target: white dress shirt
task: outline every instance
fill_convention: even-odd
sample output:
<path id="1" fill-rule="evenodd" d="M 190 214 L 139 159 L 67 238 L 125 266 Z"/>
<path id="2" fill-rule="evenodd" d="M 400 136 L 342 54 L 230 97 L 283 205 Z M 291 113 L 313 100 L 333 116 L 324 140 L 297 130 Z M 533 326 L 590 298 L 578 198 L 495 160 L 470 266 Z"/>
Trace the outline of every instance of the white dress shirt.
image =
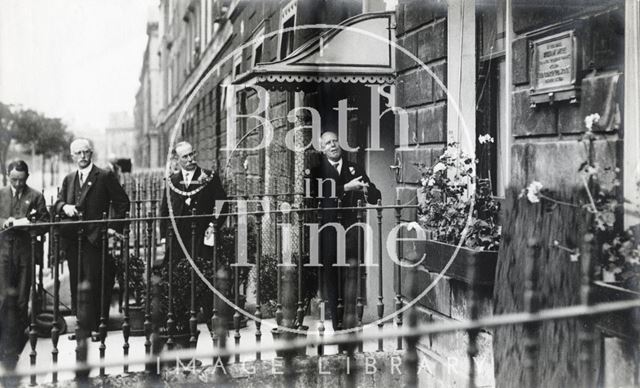
<path id="1" fill-rule="evenodd" d="M 329 161 L 337 171 L 339 175 L 340 173 L 341 175 L 342 159 L 339 159 L 339 160 L 335 162 L 331 161 Z"/>
<path id="2" fill-rule="evenodd" d="M 193 178 L 195 171 L 195 170 L 190 171 L 182 169 L 182 174 L 185 187 L 188 187 L 190 184 Z"/>
<path id="3" fill-rule="evenodd" d="M 87 179 L 90 172 L 93 167 L 93 163 L 90 163 L 87 167 L 78 170 L 78 176 L 81 188 L 83 186 Z"/>

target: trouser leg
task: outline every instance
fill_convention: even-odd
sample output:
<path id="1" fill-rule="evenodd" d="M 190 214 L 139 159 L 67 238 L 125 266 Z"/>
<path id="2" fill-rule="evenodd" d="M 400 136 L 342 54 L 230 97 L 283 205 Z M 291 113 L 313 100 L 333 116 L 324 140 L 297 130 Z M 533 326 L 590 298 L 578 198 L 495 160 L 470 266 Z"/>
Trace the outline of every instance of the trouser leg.
<path id="1" fill-rule="evenodd" d="M 338 290 L 341 285 L 338 274 L 338 268 L 327 263 L 323 265 L 324 275 L 324 294 L 326 298 L 331 316 L 334 331 L 338 331 L 338 324 L 339 320 L 337 307 L 338 303 L 338 297 L 339 293 Z"/>
<path id="2" fill-rule="evenodd" d="M 31 277 L 32 267 L 30 262 L 31 258 L 25 255 L 21 259 L 20 263 L 16 267 L 16 273 L 18 297 L 17 311 L 18 325 L 18 333 L 17 333 L 20 345 L 24 343 L 26 339 L 24 335 L 25 329 L 29 326 L 28 307 L 31 292 Z M 32 313 L 35 313 L 34 306 L 32 306 Z"/>
<path id="3" fill-rule="evenodd" d="M 87 279 L 90 283 L 91 289 L 91 300 L 94 302 L 86 308 L 90 308 L 88 316 L 92 319 L 91 323 L 93 330 L 97 330 L 100 323 L 101 316 L 104 315 L 105 320 L 108 324 L 111 295 L 113 289 L 115 272 L 113 262 L 113 258 L 105 253 L 105 265 L 104 284 L 102 281 L 102 248 L 87 242 L 84 251 L 85 255 L 83 259 L 83 272 L 87 274 Z M 104 299 L 102 299 L 102 291 L 101 286 L 104 290 Z"/>
<path id="4" fill-rule="evenodd" d="M 66 257 L 69 271 L 69 280 L 71 296 L 71 302 L 72 300 L 71 308 L 74 315 L 77 314 L 77 296 L 78 274 L 78 269 L 77 265 L 78 261 L 78 252 L 76 244 L 69 244 L 70 246 L 66 248 L 64 252 Z"/>
<path id="5" fill-rule="evenodd" d="M 0 361 L 6 362 L 9 351 L 12 346 L 11 343 L 12 338 L 11 331 L 12 323 L 8 319 L 10 315 L 8 309 L 8 293 L 13 285 L 11 273 L 12 264 L 10 251 L 12 242 L 8 241 L 0 241 L 0 316 L 4 318 L 0 320 Z"/>

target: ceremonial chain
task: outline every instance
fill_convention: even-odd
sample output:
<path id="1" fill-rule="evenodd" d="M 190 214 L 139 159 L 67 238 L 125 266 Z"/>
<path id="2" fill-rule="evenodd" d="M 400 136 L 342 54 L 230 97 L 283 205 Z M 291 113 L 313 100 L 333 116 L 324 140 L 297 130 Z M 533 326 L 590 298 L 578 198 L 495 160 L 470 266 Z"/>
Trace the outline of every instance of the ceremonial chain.
<path id="1" fill-rule="evenodd" d="M 184 191 L 179 189 L 174 186 L 171 180 L 172 179 L 167 179 L 167 182 L 172 191 L 173 191 L 178 194 L 184 196 L 189 197 L 193 196 L 205 188 L 206 184 L 213 178 L 210 176 L 203 173 L 201 173 L 205 176 L 195 182 L 200 182 L 201 186 L 191 191 Z"/>

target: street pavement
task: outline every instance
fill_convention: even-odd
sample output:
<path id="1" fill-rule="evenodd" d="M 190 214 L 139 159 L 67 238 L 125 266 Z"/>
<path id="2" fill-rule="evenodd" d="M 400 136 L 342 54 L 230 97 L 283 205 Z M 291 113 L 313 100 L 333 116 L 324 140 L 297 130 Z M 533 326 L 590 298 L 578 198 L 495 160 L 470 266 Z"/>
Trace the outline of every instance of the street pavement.
<path id="1" fill-rule="evenodd" d="M 67 334 L 61 336 L 58 345 L 60 367 L 69 367 L 75 365 L 75 356 L 76 340 L 69 340 L 69 334 L 75 330 L 75 316 L 66 316 L 66 320 L 69 330 Z M 121 330 L 110 330 L 105 341 L 106 349 L 106 360 L 124 360 L 122 346 L 124 342 Z M 50 338 L 38 338 L 37 348 L 36 366 L 52 366 L 52 352 L 53 347 Z M 213 340 L 205 323 L 198 325 L 199 335 L 196 350 L 200 352 L 213 351 Z M 255 330 L 255 324 L 250 320 L 246 327 L 241 329 L 240 347 L 256 345 Z M 144 335 L 129 338 L 130 348 L 129 353 L 131 357 L 142 357 L 145 353 L 144 343 L 145 339 Z M 275 319 L 268 319 L 263 321 L 261 329 L 262 333 L 262 344 L 269 345 L 274 342 L 270 331 L 275 325 Z M 23 370 L 29 368 L 31 347 L 27 341 L 20 357 L 17 367 Z M 89 362 L 99 362 L 99 350 L 100 342 L 89 342 L 88 357 Z M 309 326 L 309 339 L 317 336 L 318 319 L 307 316 L 305 320 L 305 325 Z M 111 313 L 110 327 L 118 327 L 121 323 L 121 315 L 118 311 L 117 305 L 113 305 Z M 62 382 L 72 380 L 75 376 L 73 372 L 59 372 L 58 378 Z M 106 374 L 113 376 L 123 374 L 123 367 L 106 368 Z M 377 342 L 364 343 L 364 352 L 375 352 L 377 348 Z M 52 378 L 51 374 L 37 376 L 38 384 L 50 383 Z M 324 351 L 325 355 L 337 354 L 338 350 L 336 345 L 326 346 Z M 386 340 L 384 346 L 385 351 L 391 351 L 395 350 L 396 341 Z M 256 360 L 255 353 L 241 355 L 240 362 L 246 362 Z M 325 336 L 330 337 L 333 333 L 330 321 L 325 321 Z M 275 352 L 262 352 L 262 360 L 272 360 L 275 356 Z M 144 365 L 130 365 L 129 372 L 139 372 L 144 370 Z M 226 345 L 234 347 L 234 331 L 230 330 Z M 200 359 L 202 366 L 212 365 L 212 359 Z M 307 348 L 307 355 L 317 355 L 317 348 Z M 365 327 L 364 332 L 374 332 L 378 330 L 377 326 Z M 92 369 L 90 376 L 99 376 L 99 369 Z M 25 386 L 29 383 L 28 375 L 21 381 Z"/>

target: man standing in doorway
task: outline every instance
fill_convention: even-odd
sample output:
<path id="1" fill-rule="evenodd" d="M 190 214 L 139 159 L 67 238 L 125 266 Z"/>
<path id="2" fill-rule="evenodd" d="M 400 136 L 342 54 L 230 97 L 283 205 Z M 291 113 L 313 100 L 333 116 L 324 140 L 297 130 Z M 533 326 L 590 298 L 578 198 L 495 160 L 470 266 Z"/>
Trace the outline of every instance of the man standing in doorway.
<path id="1" fill-rule="evenodd" d="M 370 180 L 362 166 L 345 159 L 336 133 L 328 131 L 323 133 L 320 139 L 320 148 L 323 155 L 320 164 L 311 170 L 309 175 L 311 192 L 308 196 L 317 200 L 321 208 L 334 208 L 338 206 L 338 200 L 342 201 L 340 207 L 356 207 L 359 200 L 363 206 L 367 203 L 375 205 L 381 197 L 381 193 Z M 334 330 L 338 330 L 340 322 L 342 329 L 355 327 L 356 321 L 356 299 L 357 291 L 354 283 L 355 279 L 355 264 L 357 260 L 362 261 L 358 254 L 358 235 L 363 232 L 356 226 L 346 233 L 345 252 L 338 252 L 337 239 L 335 228 L 325 227 L 320 234 L 320 259 L 323 267 L 324 281 L 323 296 L 328 301 Z M 337 223 L 340 219 L 345 230 L 357 222 L 357 211 L 351 210 L 325 210 L 322 215 L 322 224 Z M 345 254 L 346 262 L 349 268 L 344 267 L 340 279 L 338 267 L 334 266 L 339 255 Z M 343 297 L 344 309 L 344 319 L 338 315 L 338 292 Z M 365 247 L 360 247 L 362 253 Z"/>
<path id="2" fill-rule="evenodd" d="M 81 212 L 84 220 L 101 220 L 105 213 L 112 219 L 123 219 L 130 206 L 129 198 L 113 173 L 97 167 L 92 163 L 93 147 L 88 139 L 79 138 L 73 141 L 70 146 L 71 155 L 78 168 L 65 177 L 54 208 L 55 213 L 60 215 L 64 221 L 78 220 Z M 111 293 L 113 288 L 115 272 L 113 259 L 107 252 L 103 252 L 102 234 L 104 223 L 83 224 L 82 244 L 82 259 L 80 265 L 80 280 L 89 282 L 91 289 L 91 300 L 95 302 L 89 306 L 90 310 L 86 315 L 92 319 L 88 324 L 94 330 L 98 329 L 102 313 L 108 322 Z M 76 228 L 64 227 L 61 231 L 61 248 L 65 252 L 69 267 L 73 308 L 77 308 L 78 262 L 78 236 Z M 109 236 L 122 231 L 125 223 L 113 221 L 106 225 Z M 104 279 L 104 300 L 101 301 L 102 263 L 102 254 L 106 257 Z M 101 308 L 93 307 L 100 305 L 100 300 Z"/>
<path id="3" fill-rule="evenodd" d="M 9 164 L 7 169 L 10 185 L 0 189 L 0 224 L 2 228 L 0 235 L 0 360 L 10 365 L 15 365 L 21 349 L 20 345 L 25 343 L 25 329 L 28 325 L 28 305 L 30 292 L 32 271 L 31 242 L 30 230 L 25 227 L 31 225 L 31 221 L 40 222 L 47 222 L 49 217 L 44 198 L 41 193 L 29 187 L 26 183 L 29 173 L 27 164 L 20 159 Z M 17 293 L 17 311 L 13 314 L 7 310 L 6 296 L 9 289 L 14 289 Z M 37 242 L 35 261 L 42 260 L 42 244 Z M 9 321 L 10 317 L 17 317 L 17 322 Z"/>

